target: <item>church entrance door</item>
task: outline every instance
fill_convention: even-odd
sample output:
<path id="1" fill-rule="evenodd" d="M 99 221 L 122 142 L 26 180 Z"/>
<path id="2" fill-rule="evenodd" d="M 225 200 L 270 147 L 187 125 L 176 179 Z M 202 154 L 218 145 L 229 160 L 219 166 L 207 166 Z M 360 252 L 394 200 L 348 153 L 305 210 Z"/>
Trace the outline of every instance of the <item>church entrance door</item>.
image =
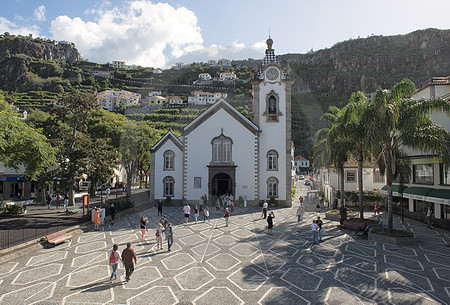
<path id="1" fill-rule="evenodd" d="M 232 192 L 232 182 L 231 178 L 228 174 L 224 173 L 219 173 L 214 176 L 213 181 L 213 192 L 218 196 L 220 196 L 224 194 L 231 194 Z"/>

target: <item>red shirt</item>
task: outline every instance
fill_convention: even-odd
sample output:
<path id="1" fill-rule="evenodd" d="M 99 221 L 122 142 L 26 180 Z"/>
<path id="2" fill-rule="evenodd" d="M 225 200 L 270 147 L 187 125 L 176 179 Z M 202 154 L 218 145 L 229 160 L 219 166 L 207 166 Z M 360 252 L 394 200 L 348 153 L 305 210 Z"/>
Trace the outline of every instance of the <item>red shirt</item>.
<path id="1" fill-rule="evenodd" d="M 123 263 L 127 264 L 131 264 L 136 262 L 137 260 L 134 250 L 130 248 L 127 248 L 123 250 L 122 255 L 122 259 Z"/>

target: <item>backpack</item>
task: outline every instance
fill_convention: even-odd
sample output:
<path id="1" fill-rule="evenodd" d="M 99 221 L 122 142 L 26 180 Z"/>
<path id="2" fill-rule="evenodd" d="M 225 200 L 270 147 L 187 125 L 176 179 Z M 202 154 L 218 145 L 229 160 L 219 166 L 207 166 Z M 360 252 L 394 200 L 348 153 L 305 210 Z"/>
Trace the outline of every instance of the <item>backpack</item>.
<path id="1" fill-rule="evenodd" d="M 155 234 L 156 237 L 159 237 L 160 235 L 160 233 L 158 229 Z"/>
<path id="2" fill-rule="evenodd" d="M 110 256 L 109 258 L 109 262 L 110 264 L 114 264 L 117 263 L 117 256 L 115 251 L 112 251 Z"/>

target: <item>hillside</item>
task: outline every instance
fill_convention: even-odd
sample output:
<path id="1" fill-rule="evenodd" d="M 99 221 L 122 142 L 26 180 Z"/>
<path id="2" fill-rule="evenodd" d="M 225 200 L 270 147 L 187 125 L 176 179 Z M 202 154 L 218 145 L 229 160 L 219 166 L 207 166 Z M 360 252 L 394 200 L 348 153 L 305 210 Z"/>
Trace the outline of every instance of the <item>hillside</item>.
<path id="1" fill-rule="evenodd" d="M 287 54 L 278 56 L 282 64 L 290 67 L 291 75 L 295 80 L 293 87 L 292 123 L 293 137 L 297 152 L 309 158 L 314 133 L 324 125 L 320 118 L 330 105 L 344 106 L 352 92 L 359 90 L 372 93 L 379 86 L 387 89 L 405 77 L 420 85 L 433 76 L 447 76 L 450 72 L 450 30 L 425 29 L 404 35 L 386 36 L 374 36 L 349 40 L 337 43 L 333 47 L 304 54 Z M 52 100 L 76 90 L 87 91 L 110 89 L 121 89 L 136 92 L 145 96 L 151 90 L 162 90 L 164 94 L 186 96 L 198 88 L 191 86 L 192 81 L 196 79 L 199 73 L 206 72 L 216 77 L 221 71 L 234 71 L 241 80 L 249 79 L 249 69 L 260 67 L 261 60 L 251 60 L 233 61 L 233 67 L 228 69 L 213 67 L 198 63 L 178 70 L 169 69 L 160 74 L 152 74 L 153 68 L 138 67 L 134 70 L 122 70 L 112 69 L 108 65 L 89 62 L 81 60 L 80 55 L 73 44 L 62 44 L 47 40 L 24 37 L 7 36 L 0 39 L 0 89 L 8 91 L 7 98 L 18 106 L 27 107 L 49 107 Z M 251 97 L 249 93 L 250 85 L 245 82 L 237 82 L 230 84 L 214 83 L 212 87 L 203 90 L 218 90 L 214 87 L 225 87 L 220 90 L 228 93 L 228 99 L 240 101 L 246 105 L 242 109 L 248 112 Z M 158 124 L 158 115 L 134 116 L 138 120 L 152 120 L 154 124 Z M 173 124 L 176 129 L 182 126 L 166 116 L 161 125 Z M 93 76 L 95 70 L 109 72 L 112 78 Z M 192 113 L 185 113 L 189 117 Z"/>

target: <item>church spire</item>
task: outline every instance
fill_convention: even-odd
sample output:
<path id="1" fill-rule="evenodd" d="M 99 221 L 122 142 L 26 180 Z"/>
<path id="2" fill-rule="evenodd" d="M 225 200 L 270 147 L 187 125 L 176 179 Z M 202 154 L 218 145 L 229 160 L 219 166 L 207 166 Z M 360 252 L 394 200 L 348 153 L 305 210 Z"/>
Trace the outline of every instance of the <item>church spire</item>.
<path id="1" fill-rule="evenodd" d="M 266 41 L 267 47 L 267 48 L 265 52 L 265 56 L 263 60 L 263 66 L 264 66 L 271 62 L 279 63 L 278 60 L 277 56 L 275 55 L 274 50 L 272 47 L 273 45 L 273 41 L 270 37 L 270 34 L 269 37 Z"/>

